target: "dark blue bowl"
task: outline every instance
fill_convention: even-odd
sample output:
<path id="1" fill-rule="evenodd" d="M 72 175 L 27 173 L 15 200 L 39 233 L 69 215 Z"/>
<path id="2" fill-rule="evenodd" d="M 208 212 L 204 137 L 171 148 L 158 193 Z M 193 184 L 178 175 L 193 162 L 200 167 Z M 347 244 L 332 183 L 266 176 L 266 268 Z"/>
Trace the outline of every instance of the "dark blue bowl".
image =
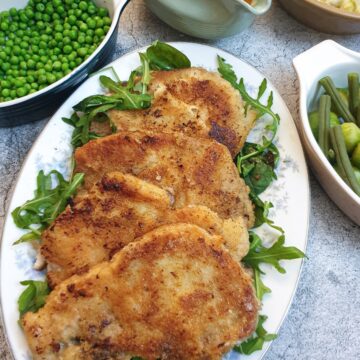
<path id="1" fill-rule="evenodd" d="M 37 120 L 40 120 L 51 115 L 75 89 L 79 85 L 93 72 L 102 67 L 108 63 L 115 48 L 120 16 L 129 0 L 121 0 L 103 1 L 99 0 L 95 1 L 98 5 L 107 7 L 112 18 L 112 24 L 108 33 L 102 42 L 90 57 L 85 60 L 84 62 L 63 78 L 41 90 L 32 94 L 10 101 L 0 103 L 0 127 L 8 127 L 23 124 Z"/>

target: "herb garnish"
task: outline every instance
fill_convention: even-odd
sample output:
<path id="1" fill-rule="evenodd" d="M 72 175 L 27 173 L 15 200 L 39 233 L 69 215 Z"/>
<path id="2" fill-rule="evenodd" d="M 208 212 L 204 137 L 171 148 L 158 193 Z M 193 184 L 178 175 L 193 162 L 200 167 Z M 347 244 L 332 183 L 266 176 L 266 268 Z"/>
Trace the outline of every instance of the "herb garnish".
<path id="1" fill-rule="evenodd" d="M 257 327 L 254 335 L 249 339 L 234 347 L 233 349 L 237 352 L 242 354 L 249 355 L 256 351 L 263 349 L 264 342 L 273 340 L 278 336 L 275 334 L 268 334 L 266 330 L 264 329 L 263 324 L 267 319 L 267 316 L 263 315 L 260 315 L 259 318 Z"/>
<path id="2" fill-rule="evenodd" d="M 284 246 L 285 240 L 285 236 L 282 234 L 272 246 L 268 248 L 263 246 L 261 238 L 253 232 L 250 232 L 250 248 L 248 253 L 242 260 L 245 264 L 253 269 L 255 273 L 254 279 L 257 296 L 261 301 L 264 294 L 271 291 L 262 282 L 259 275 L 264 273 L 259 266 L 262 263 L 266 263 L 274 266 L 276 270 L 283 274 L 287 271 L 279 263 L 280 260 L 289 260 L 302 258 L 306 255 L 300 250 L 295 247 L 288 247 Z"/>
<path id="3" fill-rule="evenodd" d="M 127 82 L 121 82 L 115 71 L 111 66 L 111 68 L 115 75 L 116 81 L 106 76 L 100 76 L 100 82 L 103 87 L 112 93 L 109 95 L 97 95 L 89 96 L 73 107 L 74 112 L 70 118 L 63 118 L 62 120 L 75 128 L 72 135 L 72 145 L 76 148 L 85 144 L 91 140 L 107 135 L 94 131 L 91 126 L 93 122 L 102 123 L 107 122 L 109 126 L 110 132 L 116 132 L 116 127 L 110 121 L 106 114 L 110 109 L 123 110 L 129 110 L 144 109 L 150 107 L 152 98 L 148 91 L 148 87 L 151 77 L 150 70 L 169 70 L 179 68 L 185 68 L 191 66 L 190 60 L 185 55 L 175 48 L 165 43 L 155 41 L 146 51 L 146 53 L 139 53 L 141 64 L 136 70 L 132 71 Z"/>
<path id="4" fill-rule="evenodd" d="M 42 169 L 38 174 L 37 179 L 37 187 L 35 191 L 35 195 L 33 199 L 27 201 L 22 205 L 13 210 L 12 215 L 14 223 L 20 228 L 31 230 L 19 239 L 13 244 L 40 239 L 41 232 L 48 227 L 65 208 L 70 197 L 75 194 L 76 190 L 83 183 L 84 174 L 79 173 L 75 175 L 71 181 L 66 181 L 60 172 L 53 170 L 46 175 Z"/>
<path id="5" fill-rule="evenodd" d="M 20 282 L 21 285 L 27 286 L 27 288 L 23 291 L 18 300 L 18 307 L 20 315 L 20 319 L 26 312 L 32 311 L 30 312 L 35 312 L 42 307 L 45 303 L 46 298 L 50 291 L 47 282 L 39 281 L 28 280 Z"/>
<path id="6" fill-rule="evenodd" d="M 224 59 L 218 56 L 218 71 L 233 87 L 239 91 L 246 105 L 245 111 L 253 110 L 257 111 L 257 118 L 267 115 L 272 120 L 264 128 L 268 136 L 262 136 L 262 142 L 258 144 L 247 142 L 239 154 L 235 157 L 235 162 L 240 175 L 250 189 L 250 197 L 255 207 L 255 228 L 265 223 L 282 234 L 270 248 L 263 246 L 261 238 L 253 231 L 249 232 L 250 248 L 248 253 L 242 260 L 244 264 L 253 269 L 254 285 L 257 297 L 261 301 L 266 293 L 270 293 L 271 289 L 264 284 L 260 276 L 265 273 L 260 268 L 260 263 L 266 263 L 275 267 L 282 274 L 286 270 L 280 265 L 279 260 L 303 258 L 305 254 L 297 248 L 284 246 L 285 239 L 284 230 L 268 218 L 269 211 L 274 205 L 270 202 L 261 200 L 259 195 L 267 189 L 272 182 L 277 179 L 275 171 L 279 161 L 279 152 L 274 143 L 280 121 L 280 116 L 272 111 L 273 95 L 271 91 L 264 106 L 260 101 L 267 88 L 266 78 L 262 81 L 256 98 L 251 97 L 246 90 L 243 78 L 238 81 L 231 65 L 226 63 Z M 262 348 L 265 341 L 270 341 L 276 338 L 276 334 L 268 334 L 262 325 L 268 317 L 260 315 L 255 334 L 249 339 L 234 347 L 235 351 L 248 355 Z"/>

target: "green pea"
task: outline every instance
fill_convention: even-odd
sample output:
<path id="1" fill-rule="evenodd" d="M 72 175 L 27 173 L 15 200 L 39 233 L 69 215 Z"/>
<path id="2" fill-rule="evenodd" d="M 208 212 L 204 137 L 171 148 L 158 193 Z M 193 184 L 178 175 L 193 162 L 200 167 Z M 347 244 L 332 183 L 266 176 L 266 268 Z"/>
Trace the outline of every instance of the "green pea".
<path id="1" fill-rule="evenodd" d="M 98 19 L 96 22 L 96 27 L 99 28 L 103 28 L 101 27 L 105 26 L 104 21 L 102 19 Z"/>
<path id="2" fill-rule="evenodd" d="M 63 48 L 63 52 L 66 54 L 70 54 L 72 50 L 72 47 L 69 45 L 65 45 Z"/>
<path id="3" fill-rule="evenodd" d="M 69 24 L 74 25 L 76 24 L 77 19 L 75 15 L 70 15 L 67 20 Z"/>
<path id="4" fill-rule="evenodd" d="M 77 54 L 81 57 L 85 57 L 87 53 L 87 49 L 83 47 L 78 49 L 77 50 Z"/>
<path id="5" fill-rule="evenodd" d="M 78 37 L 78 32 L 74 30 L 71 30 L 69 34 L 70 39 L 72 40 L 76 40 Z"/>
<path id="6" fill-rule="evenodd" d="M 64 77 L 64 74 L 61 72 L 57 72 L 55 75 L 57 80 L 59 80 Z"/>
<path id="7" fill-rule="evenodd" d="M 110 17 L 106 17 L 102 19 L 104 24 L 105 25 L 106 25 L 110 26 L 112 22 L 112 21 Z"/>
<path id="8" fill-rule="evenodd" d="M 86 21 L 87 26 L 91 29 L 95 29 L 96 27 L 96 23 L 92 18 L 88 18 Z"/>
<path id="9" fill-rule="evenodd" d="M 45 5 L 41 3 L 38 3 L 35 8 L 36 8 L 37 11 L 42 12 L 45 10 Z"/>
<path id="10" fill-rule="evenodd" d="M 56 75 L 49 73 L 47 75 L 47 80 L 49 84 L 50 84 L 56 81 L 57 80 Z"/>
<path id="11" fill-rule="evenodd" d="M 82 31 L 87 31 L 88 29 L 88 27 L 86 23 L 85 22 L 81 22 L 79 25 L 79 29 Z"/>
<path id="12" fill-rule="evenodd" d="M 68 70 L 69 70 L 69 64 L 67 63 L 63 63 L 61 66 L 61 70 L 65 72 Z"/>
<path id="13" fill-rule="evenodd" d="M 80 8 L 83 12 L 84 11 L 88 9 L 88 5 L 86 1 L 80 1 L 79 6 L 79 10 Z"/>
<path id="14" fill-rule="evenodd" d="M 46 14 L 51 15 L 54 13 L 54 8 L 51 4 L 47 4 L 45 10 Z"/>
<path id="15" fill-rule="evenodd" d="M 100 28 L 99 28 L 95 30 L 95 35 L 99 37 L 100 38 L 102 38 L 105 34 L 104 30 Z"/>
<path id="16" fill-rule="evenodd" d="M 20 21 L 24 23 L 27 23 L 29 20 L 25 13 L 21 13 L 19 17 L 20 17 Z"/>
<path id="17" fill-rule="evenodd" d="M 69 61 L 73 61 L 75 60 L 77 56 L 77 52 L 74 51 L 70 53 L 67 57 L 67 58 Z"/>
<path id="18" fill-rule="evenodd" d="M 13 7 L 14 8 L 10 8 L 9 11 L 10 16 L 13 17 L 17 15 L 17 9 Z"/>
<path id="19" fill-rule="evenodd" d="M 10 63 L 14 65 L 20 64 L 19 63 L 19 59 L 18 57 L 14 55 L 14 57 L 13 55 L 10 59 Z"/>
<path id="20" fill-rule="evenodd" d="M 50 15 L 46 14 L 43 14 L 42 19 L 43 21 L 47 23 L 51 21 L 51 19 Z"/>
<path id="21" fill-rule="evenodd" d="M 96 14 L 97 10 L 95 6 L 92 4 L 88 6 L 88 10 L 87 10 L 90 15 L 92 15 Z"/>
<path id="22" fill-rule="evenodd" d="M 28 49 L 29 47 L 29 43 L 25 41 L 21 41 L 20 43 L 20 47 L 23 49 Z"/>
<path id="23" fill-rule="evenodd" d="M 64 7 L 60 5 L 61 6 L 57 6 L 56 11 L 59 15 L 63 15 L 65 13 L 65 9 Z"/>
<path id="24" fill-rule="evenodd" d="M 69 36 L 65 36 L 63 39 L 63 43 L 64 45 L 68 45 L 72 43 L 71 38 Z"/>
<path id="25" fill-rule="evenodd" d="M 32 9 L 28 8 L 26 10 L 25 8 L 25 12 L 26 16 L 30 19 L 33 19 L 34 17 L 34 13 Z"/>
<path id="26" fill-rule="evenodd" d="M 3 89 L 1 93 L 3 95 L 1 96 L 8 97 L 10 96 L 10 90 L 5 88 L 6 89 Z"/>
<path id="27" fill-rule="evenodd" d="M 36 24 L 37 28 L 41 30 L 45 29 L 46 26 L 44 22 L 40 20 L 40 22 L 39 20 Z"/>
<path id="28" fill-rule="evenodd" d="M 29 59 L 27 62 L 27 67 L 30 69 L 35 69 L 36 64 L 34 60 L 33 59 Z"/>
<path id="29" fill-rule="evenodd" d="M 9 28 L 9 23 L 6 21 L 2 21 L 0 24 L 0 29 L 4 31 L 7 31 Z"/>
<path id="30" fill-rule="evenodd" d="M 46 75 L 40 75 L 38 78 L 38 83 L 41 84 L 45 84 L 47 82 L 47 78 Z"/>

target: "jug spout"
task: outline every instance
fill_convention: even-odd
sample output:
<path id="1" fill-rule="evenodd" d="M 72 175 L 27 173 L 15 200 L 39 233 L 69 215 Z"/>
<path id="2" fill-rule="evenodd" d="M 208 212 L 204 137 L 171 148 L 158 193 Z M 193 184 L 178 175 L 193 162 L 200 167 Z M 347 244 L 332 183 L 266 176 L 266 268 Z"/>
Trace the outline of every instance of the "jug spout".
<path id="1" fill-rule="evenodd" d="M 234 0 L 242 6 L 243 6 L 249 11 L 255 15 L 261 15 L 268 11 L 270 9 L 272 2 L 272 0 Z"/>

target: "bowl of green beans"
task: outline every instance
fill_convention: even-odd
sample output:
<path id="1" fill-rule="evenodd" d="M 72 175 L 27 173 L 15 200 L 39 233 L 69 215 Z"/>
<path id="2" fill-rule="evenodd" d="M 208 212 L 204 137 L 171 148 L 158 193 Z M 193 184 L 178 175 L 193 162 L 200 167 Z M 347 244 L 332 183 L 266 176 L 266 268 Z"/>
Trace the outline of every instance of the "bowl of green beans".
<path id="1" fill-rule="evenodd" d="M 307 157 L 315 176 L 329 196 L 354 222 L 360 225 L 360 54 L 343 47 L 331 40 L 326 40 L 296 57 L 293 62 L 298 75 L 300 86 L 300 119 L 298 126 Z"/>
<path id="2" fill-rule="evenodd" d="M 110 60 L 116 44 L 118 23 L 121 14 L 128 0 L 15 0 L 0 2 L 0 127 L 12 126 L 42 119 L 51 115 L 73 90 L 93 72 L 102 67 Z"/>

